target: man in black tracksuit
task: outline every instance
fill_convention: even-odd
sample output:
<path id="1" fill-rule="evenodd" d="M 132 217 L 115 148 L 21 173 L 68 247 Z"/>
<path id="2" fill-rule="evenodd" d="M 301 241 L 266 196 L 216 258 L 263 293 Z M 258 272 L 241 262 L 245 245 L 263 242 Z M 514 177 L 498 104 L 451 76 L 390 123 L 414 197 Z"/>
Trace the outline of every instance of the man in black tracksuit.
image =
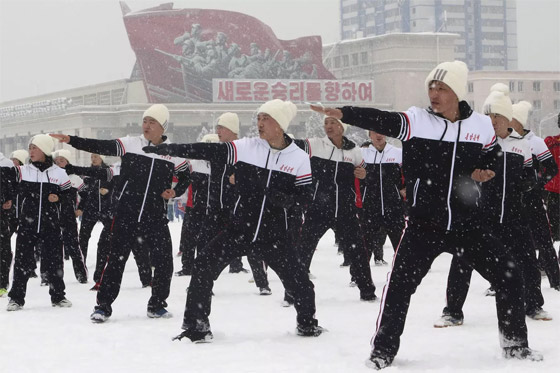
<path id="1" fill-rule="evenodd" d="M 501 91 L 492 91 L 486 100 L 484 106 L 485 113 L 491 117 L 501 150 L 495 168 L 496 176 L 487 182 L 481 184 L 481 214 L 492 235 L 497 238 L 510 253 L 521 270 L 524 284 L 525 300 L 525 311 L 528 317 L 537 320 L 551 320 L 542 307 L 544 303 L 540 285 L 541 281 L 536 256 L 530 237 L 526 234 L 526 223 L 523 217 L 523 211 L 526 207 L 522 204 L 522 194 L 536 185 L 532 176 L 532 156 L 529 143 L 509 127 L 512 111 L 510 98 Z M 442 316 L 433 326 L 442 327 L 462 325 L 464 316 L 462 310 L 468 291 L 472 272 L 472 268 L 462 260 L 460 253 L 453 257 L 448 279 L 447 294 L 447 305 L 444 309 Z M 507 89 L 505 85 L 499 83 L 492 88 L 502 86 Z"/>
<path id="2" fill-rule="evenodd" d="M 375 290 L 371 274 L 367 252 L 363 242 L 357 213 L 355 185 L 355 177 L 363 179 L 366 173 L 360 148 L 354 143 L 343 136 L 347 125 L 334 118 L 324 117 L 325 137 L 294 141 L 309 154 L 313 174 L 314 192 L 313 202 L 306 212 L 297 247 L 301 258 L 309 270 L 313 255 L 321 238 L 330 227 L 336 230 L 341 246 L 350 261 L 350 274 L 360 291 L 360 299 L 364 301 L 372 301 L 376 299 Z"/>
<path id="3" fill-rule="evenodd" d="M 369 129 L 403 141 L 403 167 L 409 211 L 408 220 L 389 275 L 389 281 L 384 290 L 376 332 L 372 340 L 372 351 L 367 364 L 376 369 L 382 369 L 390 365 L 398 351 L 411 297 L 436 257 L 443 252 L 458 253 L 496 288 L 496 302 L 501 345 L 506 358 L 541 360 L 543 356 L 528 348 L 521 273 L 501 245 L 480 223 L 477 213 L 478 192 L 475 181 L 488 181 L 495 174 L 487 168 L 494 164 L 497 156 L 496 138 L 489 118 L 474 112 L 463 99 L 465 95 L 468 69 L 462 61 L 440 63 L 428 76 L 426 82 L 431 108 L 427 110 L 415 107 L 403 112 L 388 112 L 370 108 L 344 107 L 340 109 L 326 109 L 312 105 L 313 109 L 365 129 Z"/>
<path id="4" fill-rule="evenodd" d="M 146 148 L 146 151 L 212 161 L 213 164 L 235 164 L 235 186 L 237 197 L 230 223 L 207 245 L 196 259 L 188 292 L 183 323 L 183 331 L 176 339 L 186 337 L 195 342 L 206 342 L 212 339 L 209 320 L 213 285 L 214 281 L 233 258 L 251 253 L 263 260 L 278 274 L 284 286 L 294 297 L 297 314 L 297 333 L 302 336 L 319 336 L 322 331 L 315 318 L 315 292 L 304 267 L 297 257 L 297 253 L 286 237 L 288 229 L 287 209 L 296 205 L 301 208 L 311 200 L 311 170 L 308 156 L 284 133 L 298 108 L 292 103 L 279 100 L 273 100 L 261 105 L 258 115 L 259 138 L 247 138 L 219 144 L 175 144 Z"/>
<path id="5" fill-rule="evenodd" d="M 142 148 L 151 144 L 168 143 L 164 133 L 168 125 L 169 113 L 165 105 L 155 104 L 145 111 L 143 117 L 143 135 L 136 137 L 126 137 L 115 140 L 96 140 L 64 135 L 52 135 L 61 141 L 68 143 L 76 148 L 98 154 L 118 156 L 122 157 L 122 163 L 118 189 L 119 202 L 114 215 L 110 252 L 97 295 L 97 305 L 90 319 L 94 322 L 104 322 L 112 315 L 112 304 L 118 295 L 126 262 L 133 247 L 139 245 L 150 254 L 151 265 L 155 268 L 152 283 L 152 294 L 147 307 L 147 314 L 149 318 L 172 317 L 166 309 L 173 269 L 172 243 L 167 222 L 167 200 L 186 191 L 186 177 L 187 161 L 176 157 L 156 156 L 143 152 Z M 174 174 L 178 176 L 179 182 L 175 189 L 171 188 Z"/>
<path id="6" fill-rule="evenodd" d="M 84 196 L 80 201 L 76 209 L 82 212 L 82 216 L 79 234 L 79 240 L 84 259 L 87 259 L 88 248 L 92 230 L 99 220 L 104 226 L 110 226 L 111 222 L 110 212 L 111 192 L 113 185 L 112 181 L 96 179 L 85 177 L 84 182 L 86 187 L 84 192 L 80 195 Z M 105 164 L 100 155 L 96 154 L 92 154 L 92 168 L 103 168 L 107 169 L 109 166 Z"/>
<path id="7" fill-rule="evenodd" d="M 375 265 L 387 264 L 383 258 L 383 246 L 388 236 L 396 252 L 404 226 L 404 206 L 401 194 L 404 187 L 402 176 L 402 149 L 386 143 L 386 136 L 379 134 L 374 131 L 367 131 L 372 143 L 366 148 L 361 148 L 367 173 L 365 179 L 361 182 L 362 208 L 360 212 L 360 217 L 364 242 L 370 256 L 374 256 Z"/>
<path id="8" fill-rule="evenodd" d="M 10 170 L 13 166 L 12 161 L 7 158 L 0 152 L 0 241 L 0 297 L 4 296 L 7 292 L 9 281 L 9 273 L 12 260 L 11 242 L 12 228 L 11 221 L 14 214 L 14 192 L 12 183 Z"/>
<path id="9" fill-rule="evenodd" d="M 526 207 L 525 214 L 529 228 L 527 232 L 531 237 L 533 241 L 535 249 L 539 251 L 539 262 L 547 276 L 551 287 L 560 291 L 560 270 L 558 261 L 558 257 L 553 246 L 552 235 L 545 206 L 544 197 L 544 187 L 558 172 L 558 167 L 551 153 L 543 139 L 536 135 L 532 131 L 524 129 L 531 106 L 528 102 L 522 101 L 513 105 L 513 116 L 510 124 L 514 130 L 525 138 L 529 142 L 533 156 L 534 177 L 537 185 L 522 196 Z"/>

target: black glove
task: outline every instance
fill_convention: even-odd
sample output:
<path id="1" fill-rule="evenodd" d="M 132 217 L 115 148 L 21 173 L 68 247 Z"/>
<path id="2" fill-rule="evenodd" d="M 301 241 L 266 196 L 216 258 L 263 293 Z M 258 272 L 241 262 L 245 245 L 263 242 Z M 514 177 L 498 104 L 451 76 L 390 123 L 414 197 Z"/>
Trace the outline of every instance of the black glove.
<path id="1" fill-rule="evenodd" d="M 161 145 L 151 146 L 147 146 L 142 149 L 145 153 L 154 153 L 160 155 L 169 155 L 169 153 L 168 144 L 159 144 Z"/>
<path id="2" fill-rule="evenodd" d="M 68 175 L 70 175 L 75 173 L 74 170 L 74 166 L 72 164 L 68 163 L 64 168 L 64 169 Z"/>

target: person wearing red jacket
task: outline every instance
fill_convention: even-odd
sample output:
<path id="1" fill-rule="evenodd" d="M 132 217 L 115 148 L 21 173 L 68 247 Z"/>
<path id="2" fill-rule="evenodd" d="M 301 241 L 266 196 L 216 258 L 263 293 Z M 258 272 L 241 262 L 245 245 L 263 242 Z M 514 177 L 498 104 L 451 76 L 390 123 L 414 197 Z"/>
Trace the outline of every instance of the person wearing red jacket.
<path id="1" fill-rule="evenodd" d="M 557 164 L 559 168 L 559 172 L 545 185 L 546 203 L 549 220 L 552 236 L 554 241 L 560 241 L 560 134 L 553 136 L 549 136 L 545 138 L 545 142 Z M 558 126 L 560 129 L 560 112 L 558 115 Z"/>

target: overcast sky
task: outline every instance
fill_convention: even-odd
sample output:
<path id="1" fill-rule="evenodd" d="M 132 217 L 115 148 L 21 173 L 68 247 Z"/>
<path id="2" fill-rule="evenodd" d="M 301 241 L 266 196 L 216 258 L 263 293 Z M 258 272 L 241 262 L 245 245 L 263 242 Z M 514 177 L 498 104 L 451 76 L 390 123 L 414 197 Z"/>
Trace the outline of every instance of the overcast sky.
<path id="1" fill-rule="evenodd" d="M 0 0 L 0 102 L 129 77 L 135 60 L 124 26 L 118 0 Z M 174 8 L 207 8 L 233 10 L 254 16 L 270 26 L 279 39 L 291 39 L 308 35 L 321 35 L 325 44 L 339 41 L 339 0 L 177 0 Z M 520 70 L 535 70 L 560 71 L 560 0 L 517 0 L 518 38 L 518 64 Z M 134 12 L 166 2 L 165 0 L 130 0 L 126 2 Z"/>

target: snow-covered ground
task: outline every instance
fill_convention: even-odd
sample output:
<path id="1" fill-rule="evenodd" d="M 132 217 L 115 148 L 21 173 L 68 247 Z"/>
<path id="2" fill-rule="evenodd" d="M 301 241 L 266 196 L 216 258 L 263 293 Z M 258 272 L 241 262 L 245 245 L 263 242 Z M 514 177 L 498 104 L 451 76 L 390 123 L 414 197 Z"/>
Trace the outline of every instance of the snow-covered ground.
<path id="1" fill-rule="evenodd" d="M 146 305 L 151 289 L 142 289 L 134 260 L 129 258 L 120 294 L 113 306 L 114 311 L 110 321 L 104 324 L 91 324 L 89 317 L 95 303 L 95 293 L 88 290 L 93 283 L 79 284 L 75 279 L 70 262 L 66 262 L 65 276 L 68 298 L 74 303 L 70 309 L 52 308 L 47 287 L 40 287 L 37 279 L 30 279 L 24 310 L 8 313 L 5 309 L 7 298 L 0 298 L 0 372 L 285 372 L 371 372 L 364 363 L 369 353 L 369 342 L 373 332 L 380 304 L 360 302 L 357 288 L 350 288 L 348 269 L 339 267 L 343 257 L 336 255 L 333 233 L 329 231 L 321 241 L 312 266 L 312 272 L 315 276 L 317 315 L 320 324 L 330 331 L 317 338 L 302 338 L 295 335 L 295 310 L 281 307 L 283 288 L 273 271 L 269 275 L 273 295 L 259 296 L 255 285 L 248 282 L 251 274 L 229 274 L 225 270 L 214 286 L 213 311 L 210 318 L 214 337 L 213 344 L 193 344 L 186 340 L 172 342 L 171 338 L 179 333 L 189 277 L 174 277 L 168 307 L 175 317 L 164 320 L 146 318 Z M 465 306 L 465 325 L 455 328 L 435 329 L 432 324 L 439 316 L 445 301 L 445 286 L 451 255 L 443 254 L 437 260 L 412 299 L 400 351 L 392 366 L 384 371 L 413 372 L 433 371 L 554 372 L 560 365 L 560 293 L 549 288 L 547 279 L 543 279 L 544 306 L 556 320 L 549 322 L 527 320 L 531 347 L 543 353 L 546 359 L 539 363 L 503 360 L 499 346 L 494 298 L 483 296 L 487 284 L 478 274 L 474 274 L 470 293 Z M 389 266 L 374 267 L 372 273 L 380 296 Z M 98 223 L 92 235 L 88 265 L 91 276 L 95 261 L 95 246 L 101 227 Z M 170 223 L 176 253 L 179 242 L 180 222 Z M 386 245 L 385 252 L 387 262 L 391 258 L 392 249 Z M 175 269 L 180 268 L 180 257 L 175 259 Z"/>

